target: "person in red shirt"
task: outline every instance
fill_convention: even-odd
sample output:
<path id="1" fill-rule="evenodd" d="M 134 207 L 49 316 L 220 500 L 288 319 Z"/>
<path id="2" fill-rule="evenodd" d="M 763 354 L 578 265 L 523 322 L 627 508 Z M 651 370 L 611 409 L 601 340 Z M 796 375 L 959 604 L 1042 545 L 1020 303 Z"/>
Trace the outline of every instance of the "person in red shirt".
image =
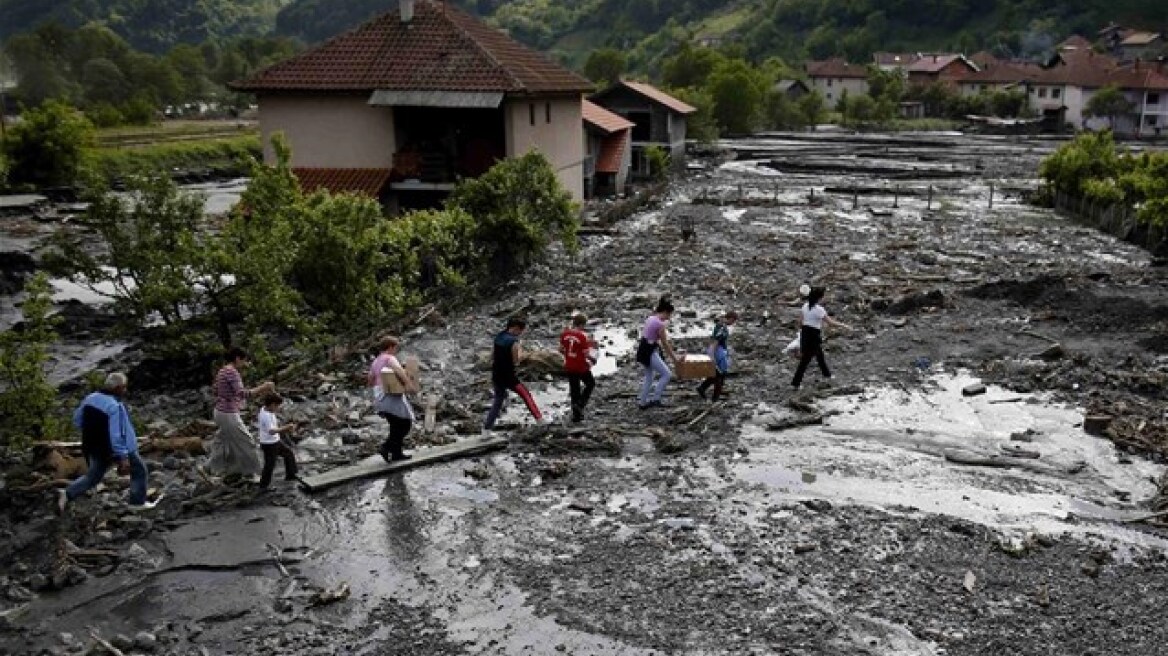
<path id="1" fill-rule="evenodd" d="M 588 402 L 595 387 L 595 380 L 590 368 L 595 361 L 591 353 L 596 344 L 583 329 L 586 325 L 588 320 L 584 314 L 575 314 L 572 319 L 572 325 L 564 330 L 560 337 L 560 350 L 565 358 L 565 371 L 568 377 L 573 421 L 579 422 L 583 417 L 584 409 Z"/>

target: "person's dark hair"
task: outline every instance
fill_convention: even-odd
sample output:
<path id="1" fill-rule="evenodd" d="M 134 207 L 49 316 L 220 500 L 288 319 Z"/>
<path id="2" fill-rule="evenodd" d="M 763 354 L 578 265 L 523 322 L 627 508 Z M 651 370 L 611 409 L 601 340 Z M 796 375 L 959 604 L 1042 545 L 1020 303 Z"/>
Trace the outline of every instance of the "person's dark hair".
<path id="1" fill-rule="evenodd" d="M 267 395 L 263 398 L 262 405 L 265 407 L 272 405 L 277 405 L 283 403 L 284 399 L 280 394 L 274 392 Z"/>
<path id="2" fill-rule="evenodd" d="M 515 328 L 526 329 L 527 323 L 526 321 L 517 317 L 513 317 L 508 320 L 506 325 L 506 329 L 510 330 L 511 328 Z"/>
<path id="3" fill-rule="evenodd" d="M 813 287 L 808 295 L 807 300 L 808 308 L 814 308 L 822 299 L 826 291 L 824 287 Z"/>
<path id="4" fill-rule="evenodd" d="M 662 297 L 657 304 L 655 312 L 659 313 L 666 312 L 672 313 L 674 311 L 674 307 L 671 301 L 668 297 Z"/>
<path id="5" fill-rule="evenodd" d="M 581 313 L 578 313 L 573 316 L 572 321 L 572 325 L 578 328 L 583 327 L 587 324 L 588 320 L 587 316 Z"/>
<path id="6" fill-rule="evenodd" d="M 226 362 L 231 363 L 241 359 L 244 360 L 250 360 L 250 356 L 246 351 L 239 347 L 232 347 L 226 351 L 225 358 Z"/>
<path id="7" fill-rule="evenodd" d="M 735 321 L 739 319 L 739 315 L 736 311 L 732 310 L 725 314 L 725 320 Z"/>

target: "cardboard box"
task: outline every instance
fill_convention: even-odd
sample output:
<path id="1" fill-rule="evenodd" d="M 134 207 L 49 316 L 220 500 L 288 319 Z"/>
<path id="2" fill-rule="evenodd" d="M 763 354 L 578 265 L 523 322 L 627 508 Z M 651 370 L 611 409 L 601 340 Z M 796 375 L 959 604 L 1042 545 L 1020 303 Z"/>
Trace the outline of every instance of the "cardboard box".
<path id="1" fill-rule="evenodd" d="M 685 354 L 677 363 L 675 375 L 678 379 L 687 380 L 703 380 L 715 376 L 716 372 L 715 364 L 709 356 L 697 354 Z"/>
<path id="2" fill-rule="evenodd" d="M 393 394 L 400 394 L 408 392 L 405 386 L 395 374 L 382 374 L 382 379 L 386 392 Z M 413 382 L 418 383 L 420 365 L 416 357 L 411 357 L 406 360 L 402 366 Z"/>

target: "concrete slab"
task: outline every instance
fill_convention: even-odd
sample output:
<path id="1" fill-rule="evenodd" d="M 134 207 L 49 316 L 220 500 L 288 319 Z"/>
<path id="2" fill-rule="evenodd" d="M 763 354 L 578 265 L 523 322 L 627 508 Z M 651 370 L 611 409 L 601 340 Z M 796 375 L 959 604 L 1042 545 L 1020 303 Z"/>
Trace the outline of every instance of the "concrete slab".
<path id="1" fill-rule="evenodd" d="M 508 439 L 501 437 L 479 437 L 464 440 L 448 445 L 418 450 L 414 452 L 411 460 L 386 463 L 378 456 L 372 456 L 359 463 L 301 479 L 302 486 L 309 492 L 315 492 L 356 480 L 380 476 L 448 460 L 477 455 L 504 448 L 508 445 Z"/>

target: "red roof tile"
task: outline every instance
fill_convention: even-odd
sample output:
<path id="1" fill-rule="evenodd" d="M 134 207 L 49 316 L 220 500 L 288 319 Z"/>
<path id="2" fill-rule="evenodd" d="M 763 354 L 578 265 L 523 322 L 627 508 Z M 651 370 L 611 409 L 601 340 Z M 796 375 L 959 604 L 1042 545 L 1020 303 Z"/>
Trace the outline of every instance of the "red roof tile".
<path id="1" fill-rule="evenodd" d="M 957 54 L 926 54 L 919 59 L 908 66 L 907 69 L 909 73 L 937 73 L 943 70 L 953 63 L 958 62 L 963 63 L 971 69 L 977 69 L 963 55 Z"/>
<path id="2" fill-rule="evenodd" d="M 607 110 L 588 100 L 582 100 L 582 117 L 585 122 L 606 134 L 610 134 L 623 130 L 631 129 L 635 124 L 620 116 Z"/>
<path id="3" fill-rule="evenodd" d="M 297 177 L 304 192 L 309 194 L 323 188 L 332 193 L 353 193 L 378 198 L 390 179 L 390 169 L 367 168 L 293 168 L 293 173 Z"/>
<path id="4" fill-rule="evenodd" d="M 602 140 L 596 163 L 596 171 L 602 173 L 618 173 L 624 160 L 625 150 L 628 146 L 630 133 L 627 129 L 609 135 Z"/>
<path id="5" fill-rule="evenodd" d="M 805 64 L 806 71 L 810 77 L 827 78 L 839 78 L 868 79 L 867 66 L 850 64 L 840 57 L 821 61 L 810 61 Z"/>
<path id="6" fill-rule="evenodd" d="M 696 108 L 646 83 L 622 79 L 620 84 L 626 88 L 674 112 L 685 115 L 697 112 Z"/>
<path id="7" fill-rule="evenodd" d="M 429 0 L 417 0 L 413 20 L 403 24 L 397 11 L 383 14 L 308 51 L 265 69 L 249 79 L 234 83 L 233 88 L 248 91 L 364 91 L 377 89 L 529 93 L 582 93 L 594 89 L 590 82 L 449 4 L 436 5 Z"/>

